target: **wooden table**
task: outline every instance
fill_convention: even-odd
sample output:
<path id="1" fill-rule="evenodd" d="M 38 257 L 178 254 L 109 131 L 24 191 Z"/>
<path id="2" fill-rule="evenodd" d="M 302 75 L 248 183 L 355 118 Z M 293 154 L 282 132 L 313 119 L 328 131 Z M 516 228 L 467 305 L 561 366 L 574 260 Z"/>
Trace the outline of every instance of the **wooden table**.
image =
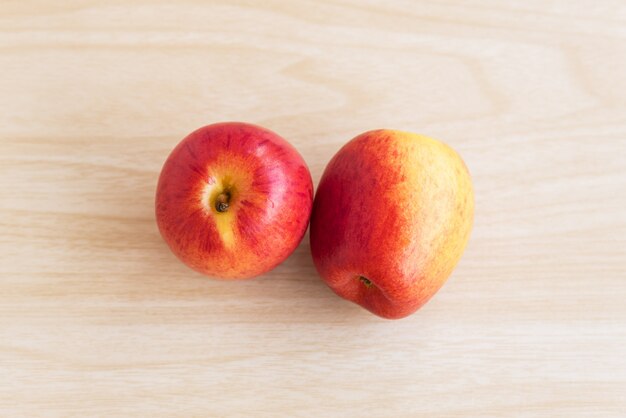
<path id="1" fill-rule="evenodd" d="M 334 1 L 109 2 L 89 0 L 51 2 L 31 0 L 0 3 L 0 416 L 340 417 L 626 417 L 626 8 L 623 1 L 449 1 L 443 2 L 338 0 Z M 187 133 L 204 124 L 225 120 L 248 121 L 266 126 L 290 140 L 305 157 L 317 184 L 326 163 L 342 144 L 362 131 L 384 127 L 420 132 L 446 141 L 462 154 L 475 178 L 476 224 L 469 246 L 455 273 L 436 297 L 413 317 L 386 322 L 335 296 L 316 275 L 310 257 L 308 237 L 285 263 L 263 278 L 239 283 L 213 281 L 189 270 L 170 253 L 155 227 L 153 200 L 158 173 L 171 148 Z"/>

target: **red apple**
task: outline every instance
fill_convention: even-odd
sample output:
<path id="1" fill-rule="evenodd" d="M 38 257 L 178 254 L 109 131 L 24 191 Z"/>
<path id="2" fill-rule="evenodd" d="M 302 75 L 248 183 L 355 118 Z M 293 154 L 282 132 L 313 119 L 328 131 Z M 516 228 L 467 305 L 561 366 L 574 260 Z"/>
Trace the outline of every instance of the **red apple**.
<path id="1" fill-rule="evenodd" d="M 231 122 L 214 124 L 200 128 L 183 139 L 170 154 L 161 171 L 156 194 L 156 217 L 160 233 L 175 255 L 192 268 L 209 276 L 234 279 L 249 278 L 269 271 L 287 258 L 294 250 L 302 239 L 307 227 L 312 207 L 313 189 L 310 172 L 301 156 L 287 141 L 267 129 L 244 123 Z"/>
<path id="2" fill-rule="evenodd" d="M 379 130 L 364 133 L 348 143 L 338 152 L 327 166 L 317 189 L 311 221 L 310 240 L 313 260 L 321 276 L 337 294 L 384 318 L 402 318 L 414 312 L 430 299 L 451 273 L 460 258 L 468 240 L 473 220 L 473 194 L 470 176 L 460 156 L 447 145 L 424 136 L 399 131 Z"/>

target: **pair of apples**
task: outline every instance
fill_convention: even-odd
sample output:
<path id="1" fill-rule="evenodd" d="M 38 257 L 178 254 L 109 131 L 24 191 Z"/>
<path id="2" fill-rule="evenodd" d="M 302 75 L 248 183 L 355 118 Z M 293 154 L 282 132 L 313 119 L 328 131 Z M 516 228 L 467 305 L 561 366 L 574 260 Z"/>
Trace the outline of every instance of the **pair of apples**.
<path id="1" fill-rule="evenodd" d="M 410 315 L 430 299 L 443 284 L 459 260 L 468 240 L 473 220 L 474 201 L 470 176 L 460 156 L 447 145 L 424 136 L 393 130 L 377 130 L 364 133 L 351 140 L 330 161 L 321 179 L 314 200 L 312 179 L 308 167 L 296 149 L 275 133 L 258 126 L 236 122 L 212 124 L 196 130 L 181 141 L 171 153 L 161 171 L 156 193 L 156 218 L 161 234 L 175 255 L 191 268 L 210 276 L 226 279 L 245 279 L 265 273 L 284 261 L 300 243 L 310 222 L 310 241 L 313 260 L 320 275 L 334 292 L 384 318 L 396 319 Z"/>

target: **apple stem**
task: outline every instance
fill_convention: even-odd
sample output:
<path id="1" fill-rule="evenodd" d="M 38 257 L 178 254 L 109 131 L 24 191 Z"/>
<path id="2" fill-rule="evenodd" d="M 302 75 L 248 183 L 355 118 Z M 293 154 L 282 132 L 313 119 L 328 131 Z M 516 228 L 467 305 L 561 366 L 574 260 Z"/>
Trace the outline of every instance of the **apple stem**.
<path id="1" fill-rule="evenodd" d="M 229 193 L 221 193 L 221 194 L 217 196 L 216 203 L 216 210 L 221 213 L 227 211 L 229 207 L 229 203 L 230 195 Z"/>
<path id="2" fill-rule="evenodd" d="M 373 285 L 371 281 L 365 277 L 363 276 L 359 276 L 359 280 L 368 288 L 372 287 Z"/>

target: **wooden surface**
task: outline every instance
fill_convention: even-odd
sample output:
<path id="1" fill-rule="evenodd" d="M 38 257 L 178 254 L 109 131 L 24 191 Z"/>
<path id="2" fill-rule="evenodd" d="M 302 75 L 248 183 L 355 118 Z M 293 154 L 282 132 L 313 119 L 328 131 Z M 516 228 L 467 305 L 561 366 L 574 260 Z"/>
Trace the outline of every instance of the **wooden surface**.
<path id="1" fill-rule="evenodd" d="M 57 2 L 31 0 L 0 2 L 0 416 L 361 417 L 626 417 L 626 4 L 622 1 L 450 1 L 440 2 L 336 0 L 331 1 L 111 2 L 88 0 Z M 451 279 L 427 306 L 410 318 L 393 322 L 382 320 L 336 297 L 315 275 L 307 239 L 287 261 L 266 277 L 242 283 L 215 282 L 192 272 L 174 258 L 158 234 L 153 215 L 153 198 L 158 172 L 169 151 L 185 134 L 206 123 L 236 119 L 261 124 L 288 138 L 306 158 L 316 184 L 326 163 L 343 143 L 364 130 L 386 127 L 420 132 L 447 141 L 463 155 L 474 177 L 477 219 L 468 250 Z"/>

